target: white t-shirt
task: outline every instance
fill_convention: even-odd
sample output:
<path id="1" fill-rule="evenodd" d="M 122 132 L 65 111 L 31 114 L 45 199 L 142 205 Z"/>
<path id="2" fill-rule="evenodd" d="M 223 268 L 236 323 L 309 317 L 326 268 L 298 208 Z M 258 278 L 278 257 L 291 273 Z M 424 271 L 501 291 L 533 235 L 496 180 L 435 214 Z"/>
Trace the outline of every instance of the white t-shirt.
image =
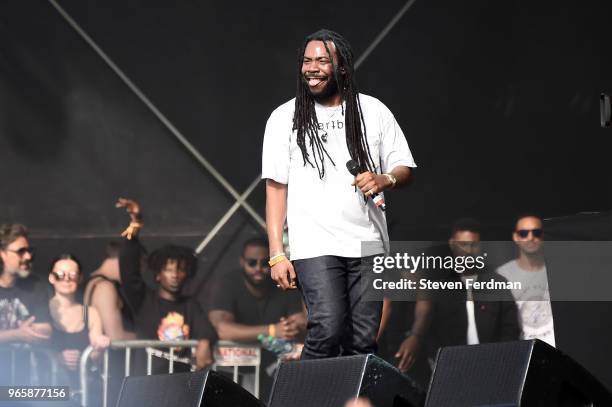
<path id="1" fill-rule="evenodd" d="M 383 212 L 373 204 L 371 198 L 364 202 L 363 194 L 351 184 L 355 178 L 347 171 L 346 163 L 351 159 L 346 145 L 345 122 L 341 106 L 328 108 L 315 103 L 316 112 L 319 125 L 319 135 L 324 141 L 324 146 L 335 165 L 325 156 L 325 176 L 321 181 L 316 167 L 304 163 L 301 151 L 296 142 L 296 131 L 292 131 L 295 98 L 275 109 L 267 123 L 264 137 L 262 161 L 262 178 L 288 185 L 287 218 L 291 256 L 292 260 L 328 255 L 347 257 L 360 257 L 382 253 L 388 239 L 386 220 Z M 389 172 L 398 166 L 416 167 L 404 135 L 390 110 L 376 98 L 360 94 L 360 99 L 369 148 L 378 173 Z M 367 245 L 367 252 L 362 252 L 361 242 L 379 242 Z M 312 151 L 308 148 L 310 162 L 315 163 Z"/>
<path id="2" fill-rule="evenodd" d="M 546 267 L 536 271 L 528 271 L 521 268 L 518 264 L 517 260 L 512 260 L 498 268 L 497 272 L 504 277 L 510 282 L 521 282 L 521 290 L 511 290 L 516 301 L 519 312 L 520 323 L 522 330 L 521 339 L 539 339 L 555 347 L 554 324 L 546 271 Z"/>

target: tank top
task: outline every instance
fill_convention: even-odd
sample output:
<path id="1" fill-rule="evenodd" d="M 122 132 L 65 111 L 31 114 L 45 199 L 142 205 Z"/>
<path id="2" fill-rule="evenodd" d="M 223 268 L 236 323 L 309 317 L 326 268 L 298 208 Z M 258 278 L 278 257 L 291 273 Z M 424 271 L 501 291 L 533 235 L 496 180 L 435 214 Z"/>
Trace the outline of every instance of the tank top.
<path id="1" fill-rule="evenodd" d="M 67 332 L 58 327 L 55 323 L 53 327 L 52 342 L 55 349 L 59 351 L 70 349 L 75 349 L 84 350 L 89 344 L 88 308 L 89 307 L 83 304 L 83 316 L 84 326 L 79 332 Z"/>

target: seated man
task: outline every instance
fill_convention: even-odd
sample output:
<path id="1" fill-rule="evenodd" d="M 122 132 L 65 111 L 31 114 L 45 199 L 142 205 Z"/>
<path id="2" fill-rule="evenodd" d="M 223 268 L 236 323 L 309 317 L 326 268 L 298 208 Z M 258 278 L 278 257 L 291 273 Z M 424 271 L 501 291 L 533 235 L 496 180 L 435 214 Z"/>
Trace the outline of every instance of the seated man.
<path id="1" fill-rule="evenodd" d="M 284 291 L 276 287 L 270 275 L 268 243 L 266 239 L 256 238 L 247 241 L 244 245 L 240 259 L 241 273 L 227 273 L 221 276 L 222 280 L 219 289 L 215 291 L 209 307 L 209 318 L 217 331 L 219 339 L 246 342 L 255 342 L 260 334 L 274 336 L 290 340 L 296 340 L 305 332 L 306 320 L 300 296 L 297 291 Z M 270 381 L 262 374 L 262 394 L 265 394 Z M 264 369 L 271 360 L 271 354 L 263 357 L 262 365 Z"/>
<path id="2" fill-rule="evenodd" d="M 103 331 L 111 340 L 122 340 L 135 339 L 134 326 L 134 320 L 120 287 L 119 255 L 120 245 L 115 242 L 111 242 L 107 245 L 106 252 L 106 257 L 101 264 L 98 269 L 91 274 L 84 290 L 84 304 L 95 307 L 98 312 L 102 321 Z"/>
<path id="3" fill-rule="evenodd" d="M 0 346 L 11 343 L 43 344 L 49 340 L 52 330 L 50 322 L 48 291 L 37 278 L 31 275 L 33 255 L 33 249 L 29 245 L 27 228 L 19 224 L 6 224 L 0 226 Z M 5 363 L 10 356 L 8 352 L 0 351 L 0 365 L 7 368 L 1 368 L 0 383 L 9 383 L 10 378 L 6 376 L 10 370 L 9 364 Z M 30 365 L 26 354 L 21 354 L 16 363 L 20 369 Z M 22 379 L 27 381 L 29 373 L 20 371 L 16 374 Z"/>
<path id="4" fill-rule="evenodd" d="M 432 350 L 436 352 L 439 347 L 447 346 L 518 340 L 520 331 L 517 316 L 517 308 L 510 290 L 506 289 L 491 291 L 484 289 L 471 289 L 466 280 L 481 281 L 507 282 L 504 278 L 493 272 L 485 269 L 464 270 L 461 274 L 452 270 L 446 273 L 446 281 L 462 282 L 463 290 L 447 290 L 434 296 L 434 308 L 432 324 L 430 328 L 432 345 Z M 449 247 L 455 259 L 459 256 L 480 256 L 480 227 L 477 221 L 469 219 L 461 219 L 454 224 L 449 242 Z"/>
<path id="5" fill-rule="evenodd" d="M 120 198 L 116 206 L 127 210 L 132 220 L 122 244 L 120 256 L 120 271 L 122 288 L 126 295 L 126 299 L 135 317 L 137 337 L 141 339 L 178 340 L 197 339 L 198 343 L 195 356 L 197 367 L 201 369 L 213 363 L 211 349 L 216 337 L 214 330 L 210 325 L 198 302 L 194 298 L 186 297 L 180 293 L 186 281 L 196 273 L 197 261 L 191 249 L 181 246 L 167 245 L 151 253 L 148 258 L 148 267 L 154 274 L 158 286 L 155 290 L 147 287 L 141 275 L 141 261 L 143 250 L 138 238 L 138 232 L 142 225 L 139 205 L 135 201 Z"/>

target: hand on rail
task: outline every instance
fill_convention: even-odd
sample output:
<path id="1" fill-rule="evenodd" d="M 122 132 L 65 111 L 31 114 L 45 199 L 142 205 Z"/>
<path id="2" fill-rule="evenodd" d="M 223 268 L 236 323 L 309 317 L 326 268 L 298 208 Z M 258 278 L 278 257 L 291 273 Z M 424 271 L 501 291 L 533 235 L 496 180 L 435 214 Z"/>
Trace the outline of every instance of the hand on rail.
<path id="1" fill-rule="evenodd" d="M 94 350 L 102 350 L 108 348 L 110 344 L 110 338 L 107 336 L 103 335 L 100 335 L 90 338 L 90 343 Z"/>
<path id="2" fill-rule="evenodd" d="M 196 362 L 196 367 L 198 370 L 206 368 L 214 363 L 213 355 L 210 343 L 210 341 L 206 339 L 200 339 L 197 344 L 195 356 Z"/>

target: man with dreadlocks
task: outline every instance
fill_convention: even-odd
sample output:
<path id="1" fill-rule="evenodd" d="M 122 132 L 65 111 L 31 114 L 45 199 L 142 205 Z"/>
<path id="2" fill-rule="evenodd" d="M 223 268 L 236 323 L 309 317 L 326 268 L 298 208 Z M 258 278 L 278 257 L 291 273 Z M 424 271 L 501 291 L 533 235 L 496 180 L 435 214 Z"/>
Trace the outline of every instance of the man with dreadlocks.
<path id="1" fill-rule="evenodd" d="M 371 196 L 407 183 L 415 164 L 405 138 L 392 113 L 378 99 L 358 93 L 354 78 L 353 53 L 347 41 L 336 32 L 321 30 L 306 37 L 298 55 L 297 74 L 297 97 L 274 110 L 267 123 L 264 137 L 262 178 L 266 180 L 266 216 L 270 250 L 271 276 L 282 289 L 300 288 L 308 311 L 308 328 L 302 358 L 309 359 L 376 352 L 376 333 L 381 319 L 382 302 L 365 302 L 362 298 L 360 267 L 371 262 L 373 256 L 384 252 L 388 236 L 384 213 L 372 202 Z M 283 226 L 287 218 L 291 263 L 283 250 Z M 356 161 L 359 169 L 357 177 L 350 174 L 346 166 L 348 160 Z M 361 242 L 375 242 L 362 251 Z"/>

